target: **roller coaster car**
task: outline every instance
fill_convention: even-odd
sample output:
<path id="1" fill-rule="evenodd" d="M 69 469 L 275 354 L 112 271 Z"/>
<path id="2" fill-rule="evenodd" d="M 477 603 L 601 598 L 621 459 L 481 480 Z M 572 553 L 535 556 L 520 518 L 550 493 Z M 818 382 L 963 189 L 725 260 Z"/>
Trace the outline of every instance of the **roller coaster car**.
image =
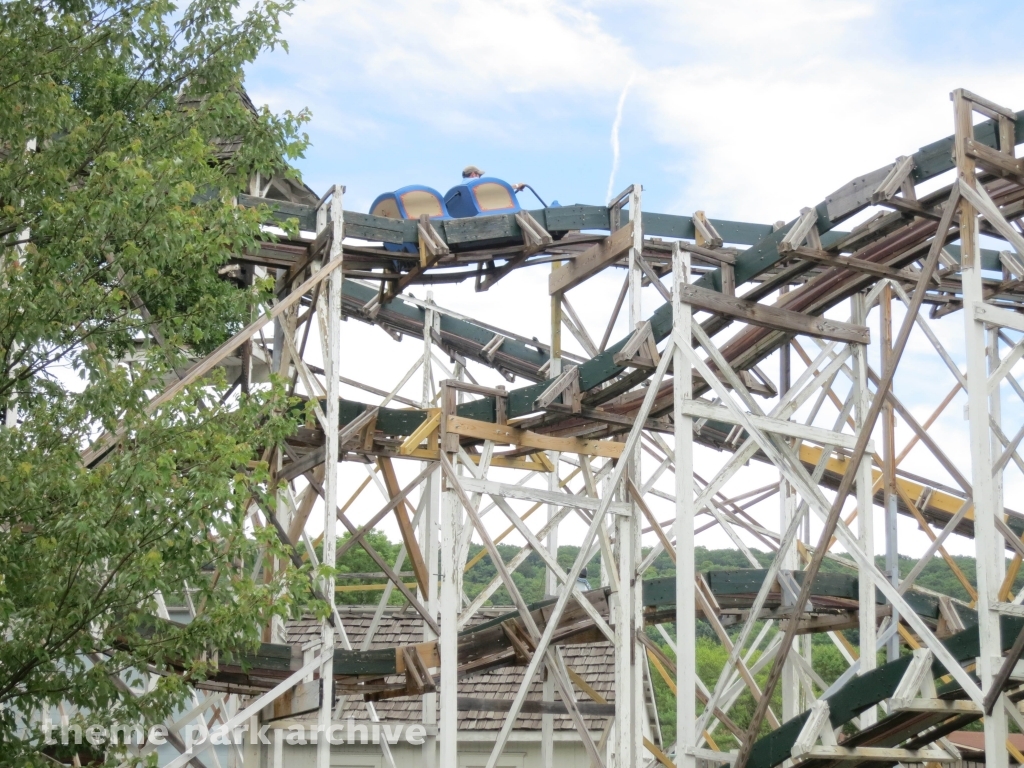
<path id="1" fill-rule="evenodd" d="M 410 185 L 389 193 L 381 194 L 373 203 L 370 210 L 371 215 L 394 219 L 416 220 L 424 213 L 432 219 L 445 220 L 452 218 L 439 192 L 429 187 L 421 185 Z M 385 243 L 385 249 L 393 251 L 405 251 L 416 254 L 418 248 L 417 243 L 407 243 L 403 244 Z"/>
<path id="2" fill-rule="evenodd" d="M 378 196 L 371 206 L 370 215 L 396 219 L 415 220 L 425 213 L 432 219 L 442 220 L 511 213 L 516 213 L 522 210 L 511 185 L 503 180 L 487 177 L 466 180 L 461 184 L 449 190 L 443 199 L 438 191 L 423 185 L 412 185 Z M 418 252 L 418 245 L 414 243 L 395 244 L 385 242 L 385 249 L 392 251 Z"/>
<path id="3" fill-rule="evenodd" d="M 454 218 L 463 218 L 490 215 L 516 213 L 522 211 L 513 189 L 506 181 L 488 177 L 480 177 L 466 180 L 448 191 L 444 198 L 447 209 Z"/>
<path id="4" fill-rule="evenodd" d="M 371 215 L 395 219 L 417 220 L 421 215 L 426 214 L 433 219 L 451 219 L 444 201 L 437 190 L 423 185 L 411 185 L 399 189 L 394 192 L 381 194 L 373 203 L 370 210 Z"/>

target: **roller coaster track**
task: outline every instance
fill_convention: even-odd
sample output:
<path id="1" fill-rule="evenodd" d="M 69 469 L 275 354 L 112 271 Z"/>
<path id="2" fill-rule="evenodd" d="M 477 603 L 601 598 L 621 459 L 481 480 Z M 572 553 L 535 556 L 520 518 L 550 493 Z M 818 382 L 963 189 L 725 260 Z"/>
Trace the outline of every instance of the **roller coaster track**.
<path id="1" fill-rule="evenodd" d="M 576 205 L 527 211 L 531 225 L 512 215 L 438 221 L 401 221 L 345 211 L 339 224 L 318 225 L 316 206 L 240 195 L 240 206 L 267 206 L 269 224 L 293 218 L 317 239 L 281 239 L 238 257 L 239 275 L 254 266 L 280 270 L 281 299 L 335 246 L 334 225 L 360 244 L 345 243 L 341 313 L 401 336 L 427 339 L 459 360 L 470 360 L 532 383 L 504 391 L 476 386 L 476 399 L 451 408 L 389 407 L 339 399 L 340 460 L 405 459 L 443 463 L 460 452 L 470 461 L 542 472 L 545 449 L 620 458 L 624 443 L 607 439 L 636 434 L 639 421 L 651 432 L 673 433 L 674 383 L 647 365 L 633 365 L 620 354 L 636 345 L 641 329 L 585 359 L 562 355 L 579 395 L 572 405 L 544 398 L 567 375 L 548 376 L 552 350 L 544 344 L 401 294 L 402 286 L 474 279 L 488 288 L 513 269 L 575 257 L 608 243 L 630 222 L 626 211 L 606 206 Z M 798 333 L 793 326 L 751 318 L 750 306 L 818 323 L 830 309 L 886 279 L 898 288 L 916 282 L 915 265 L 939 235 L 944 267 L 920 291 L 937 316 L 973 302 L 958 270 L 960 221 L 937 233 L 950 185 L 918 198 L 878 195 L 890 178 L 911 186 L 930 181 L 954 169 L 954 137 L 947 137 L 893 163 L 858 177 L 782 226 L 643 212 L 640 252 L 648 280 L 667 300 L 645 320 L 653 346 L 673 334 L 675 309 L 659 279 L 669 273 L 666 238 L 701 241 L 702 226 L 737 248 L 704 259 L 695 247 L 693 295 L 707 303 L 693 306 L 711 314 L 700 327 L 709 338 L 738 321 L 746 323 L 693 378 L 692 400 L 712 409 L 706 398 L 721 367 L 749 373 Z M 851 670 L 807 712 L 791 718 L 753 745 L 746 766 L 772 768 L 793 757 L 803 765 L 916 762 L 945 759 L 926 747 L 985 714 L 964 689 L 981 648 L 980 619 L 971 607 L 911 586 L 903 595 L 912 612 L 942 643 L 931 650 L 959 664 L 959 685 L 932 652 L 921 650 L 857 676 Z M 809 604 L 793 609 L 804 572 L 784 569 L 766 586 L 769 570 L 714 570 L 696 576 L 699 615 L 722 628 L 748 620 L 772 619 L 803 634 L 857 627 L 863 607 L 856 575 L 820 572 L 812 583 Z M 576 598 L 545 601 L 460 632 L 457 644 L 458 675 L 466 676 L 514 665 L 535 669 L 541 653 L 531 633 L 543 632 L 554 646 L 622 640 L 609 605 L 609 587 Z M 394 648 L 332 651 L 335 693 L 363 696 L 366 701 L 422 694 L 439 686 L 430 670 L 440 667 L 439 640 Z M 1009 223 L 1024 215 L 1024 170 L 1002 146 L 1008 133 L 1024 138 L 1024 112 L 1003 113 L 973 126 L 973 146 L 983 170 L 977 185 Z M 959 488 L 895 469 L 895 508 L 921 522 L 975 537 L 974 490 L 952 461 L 944 466 Z M 266 643 L 251 657 L 221 660 L 213 675 L 197 685 L 209 690 L 254 694 L 273 689 L 308 664 L 296 646 Z M 319 487 L 313 469 L 324 464 L 330 441 L 320 423 L 296 425 L 276 477 L 288 481 L 301 477 Z M 819 484 L 832 489 L 858 470 L 834 441 L 797 437 L 796 457 L 806 470 L 820 469 Z M 640 608 L 646 625 L 673 621 L 677 611 L 675 577 L 643 581 Z M 722 420 L 710 409 L 693 433 L 696 443 L 732 452 L 756 427 Z M 1012 279 L 981 281 L 984 298 L 1003 318 L 1024 307 L 1024 274 Z M 1004 509 L 1005 547 L 1024 557 L 1024 514 Z M 1002 615 L 1001 646 L 1005 653 L 1024 629 L 1022 615 Z M 879 203 L 888 210 L 846 232 L 837 229 L 844 221 Z M 999 251 L 980 249 L 981 269 L 1003 270 L 1005 263 Z M 297 302 L 307 320 L 316 308 L 318 285 Z M 880 705 L 886 709 L 882 719 L 862 728 L 856 718 Z M 530 225 L 551 236 L 544 249 L 530 247 Z M 979 231 L 1015 240 L 1019 233 L 1006 234 L 987 216 Z M 880 592 L 870 609 L 879 619 L 893 611 Z M 1016 701 L 1021 681 L 1010 674 L 999 683 Z M 875 503 L 885 499 L 880 466 L 873 471 Z M 856 732 L 837 745 L 830 731 L 852 724 Z M 385 246 L 419 243 L 420 254 L 387 250 Z M 770 305 L 760 301 L 795 283 L 800 284 Z M 711 761 L 729 762 L 728 753 L 694 752 Z M 890 407 L 909 417 L 902 403 L 889 393 Z M 772 463 L 768 446 L 749 455 Z M 723 294 L 740 309 L 718 309 Z M 507 452 L 489 454 L 495 443 L 514 446 Z M 318 398 L 320 410 L 328 413 L 336 402 Z M 801 246 L 811 229 L 816 240 Z M 740 297 L 733 286 L 750 286 Z M 949 624 L 966 628 L 949 635 Z"/>

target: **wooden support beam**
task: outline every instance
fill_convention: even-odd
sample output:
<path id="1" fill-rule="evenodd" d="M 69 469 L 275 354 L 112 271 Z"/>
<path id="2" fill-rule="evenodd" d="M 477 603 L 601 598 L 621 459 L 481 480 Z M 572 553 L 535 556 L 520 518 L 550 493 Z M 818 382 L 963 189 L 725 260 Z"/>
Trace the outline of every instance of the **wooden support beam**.
<path id="1" fill-rule="evenodd" d="M 288 539 L 293 546 L 298 544 L 306 522 L 312 511 L 317 495 L 311 488 L 307 488 L 298 504 L 293 516 L 288 532 Z M 368 476 L 356 490 L 342 509 L 343 513 L 368 484 L 372 478 Z M 322 484 L 324 473 L 324 467 L 321 465 L 313 470 L 314 478 Z"/>
<path id="2" fill-rule="evenodd" d="M 1019 313 L 985 304 L 976 304 L 974 307 L 974 315 L 976 320 L 992 325 L 1004 327 L 1019 331 L 1024 331 L 1024 314 Z"/>
<path id="3" fill-rule="evenodd" d="M 519 226 L 522 233 L 524 246 L 520 252 L 509 257 L 503 265 L 486 272 L 482 272 L 478 278 L 475 289 L 479 292 L 487 290 L 520 265 L 529 257 L 544 250 L 554 242 L 552 237 L 532 216 L 529 212 L 522 211 L 515 214 L 515 220 Z"/>
<path id="4" fill-rule="evenodd" d="M 668 670 L 672 678 L 676 677 L 677 667 L 664 653 L 656 643 L 646 636 L 646 632 L 638 631 L 637 640 L 659 661 L 662 666 Z M 744 732 L 724 711 L 716 707 L 714 715 L 726 728 L 739 738 L 743 738 Z M 709 700 L 698 686 L 695 691 L 696 697 L 706 706 Z"/>
<path id="5" fill-rule="evenodd" d="M 449 416 L 447 422 L 447 433 L 483 440 L 491 440 L 497 444 L 510 445 L 546 450 L 598 456 L 617 459 L 622 455 L 623 443 L 575 438 L 555 437 L 503 425 L 494 424 L 456 416 Z"/>
<path id="6" fill-rule="evenodd" d="M 442 257 L 449 254 L 449 247 L 430 223 L 430 217 L 426 214 L 422 214 L 419 218 L 417 226 L 420 252 L 420 266 L 426 268 Z"/>
<path id="7" fill-rule="evenodd" d="M 412 695 L 421 695 L 425 693 L 433 692 L 437 689 L 433 677 L 430 673 L 416 646 L 401 647 L 396 655 L 401 664 L 395 665 L 403 667 L 406 679 L 406 689 Z M 434 647 L 436 656 L 436 643 L 429 643 Z M 439 666 L 439 657 L 437 662 L 435 666 Z"/>
<path id="8" fill-rule="evenodd" d="M 1017 119 L 1013 111 L 977 94 L 965 89 L 957 89 L 963 98 L 970 103 L 971 108 L 975 111 L 988 117 L 997 120 L 1002 117 L 1012 121 Z"/>
<path id="9" fill-rule="evenodd" d="M 781 253 L 786 253 L 803 244 L 808 238 L 812 230 L 815 230 L 817 218 L 816 210 L 812 208 L 805 208 L 801 210 L 801 215 L 779 243 L 777 250 Z"/>
<path id="10" fill-rule="evenodd" d="M 752 324 L 777 330 L 803 334 L 840 342 L 868 344 L 870 340 L 870 333 L 867 327 L 804 314 L 723 295 L 717 292 L 691 285 L 680 285 L 680 300 L 696 309 L 723 315 Z"/>
<path id="11" fill-rule="evenodd" d="M 851 257 L 839 257 L 828 252 L 801 246 L 792 251 L 800 257 L 827 266 L 847 269 L 882 278 L 890 278 L 901 281 L 916 282 L 918 275 L 906 269 L 896 269 Z"/>
<path id="12" fill-rule="evenodd" d="M 389 281 L 379 303 L 369 311 L 374 312 L 380 305 L 391 301 L 407 287 L 420 277 L 424 272 L 435 264 L 443 257 L 449 255 L 449 249 L 447 244 L 440 236 L 431 224 L 428 216 L 422 215 L 417 224 L 420 260 L 407 272 L 402 274 L 397 280 Z"/>
<path id="13" fill-rule="evenodd" d="M 902 156 L 897 159 L 890 172 L 874 191 L 871 197 L 872 203 L 877 203 L 891 199 L 911 175 L 915 166 L 913 157 Z"/>
<path id="14" fill-rule="evenodd" d="M 569 407 L 571 413 L 579 413 L 581 408 L 581 394 L 579 386 L 579 371 L 578 366 L 570 366 L 557 377 L 536 400 L 534 406 L 539 410 L 545 409 L 557 401 L 561 404 Z"/>
<path id="15" fill-rule="evenodd" d="M 850 450 L 856 446 L 857 439 L 855 435 L 846 434 L 822 428 L 767 416 L 749 414 L 747 417 L 754 426 L 761 430 L 809 441 L 824 446 L 834 446 Z M 739 425 L 743 423 L 728 407 L 698 399 L 683 401 L 683 414 L 694 418 L 721 421 Z M 873 444 L 869 444 L 868 452 L 873 453 Z"/>
<path id="16" fill-rule="evenodd" d="M 348 529 L 350 536 L 339 549 L 341 553 L 356 544 L 360 545 L 364 550 L 419 614 L 424 621 L 436 634 L 440 635 L 440 627 L 433 617 L 379 553 L 364 539 L 365 535 L 379 520 L 374 520 L 357 529 L 346 516 L 338 510 L 337 518 Z M 321 497 L 325 496 L 324 489 L 322 485 L 314 480 L 311 473 L 307 473 L 306 478 Z M 434 470 L 432 465 L 427 467 L 421 475 L 412 485 L 417 485 L 429 471 Z M 412 487 L 408 486 L 402 491 L 403 497 Z M 297 567 L 302 567 L 301 560 L 296 563 Z"/>
<path id="17" fill-rule="evenodd" d="M 613 263 L 626 254 L 633 243 L 633 222 L 631 221 L 578 256 L 571 262 L 553 271 L 549 278 L 549 294 L 564 293 Z"/>
<path id="18" fill-rule="evenodd" d="M 601 504 L 601 499 L 585 495 L 575 495 L 530 486 L 507 484 L 489 480 L 465 477 L 460 480 L 463 488 L 469 492 L 485 494 L 496 497 L 546 503 L 561 507 L 567 507 L 597 512 Z M 631 514 L 629 505 L 619 502 L 613 502 L 607 507 L 613 514 L 627 515 Z"/>
<path id="19" fill-rule="evenodd" d="M 735 264 L 736 260 L 736 256 L 729 251 L 707 248 L 689 243 L 684 241 L 678 241 L 680 249 L 701 257 L 723 264 Z"/>
<path id="20" fill-rule="evenodd" d="M 959 762 L 959 759 L 944 751 L 937 749 L 926 749 L 914 750 L 898 748 L 876 747 L 856 747 L 852 748 L 837 746 L 816 746 L 799 755 L 804 759 L 831 763 L 848 761 L 856 763 L 868 763 L 875 762 L 888 764 L 903 763 L 950 763 Z"/>
<path id="21" fill-rule="evenodd" d="M 535 646 L 532 640 L 526 632 L 520 627 L 515 619 L 509 619 L 500 623 L 501 627 L 506 637 L 509 641 L 513 649 L 517 663 L 524 666 L 530 662 Z"/>
<path id="22" fill-rule="evenodd" d="M 428 571 L 416 537 L 406 503 L 403 498 L 395 507 L 394 511 L 411 564 L 422 594 L 426 597 L 430 595 L 428 584 Z M 378 462 L 384 483 L 390 498 L 394 499 L 401 491 L 391 459 L 387 457 L 379 457 Z"/>
<path id="23" fill-rule="evenodd" d="M 650 321 L 645 321 L 637 325 L 634 332 L 625 345 L 613 355 L 613 361 L 616 365 L 643 368 L 655 368 L 660 360 Z"/>
<path id="24" fill-rule="evenodd" d="M 587 420 L 628 427 L 632 427 L 636 421 L 631 415 L 615 413 L 597 408 L 581 407 L 578 415 Z M 659 432 L 668 433 L 673 432 L 673 425 L 666 418 L 648 418 L 645 424 L 646 429 Z M 571 413 L 570 407 L 555 403 L 546 406 L 546 410 L 564 413 Z"/>
<path id="25" fill-rule="evenodd" d="M 694 212 L 691 220 L 695 231 L 695 237 L 697 246 L 709 249 L 720 248 L 723 244 L 723 239 L 708 219 L 704 211 L 699 210 Z"/>
<path id="26" fill-rule="evenodd" d="M 439 430 L 441 415 L 441 409 L 438 408 L 428 409 L 429 415 L 417 429 L 412 432 L 403 442 L 399 449 L 399 454 L 405 456 L 410 455 L 419 448 L 420 444 L 433 433 Z M 437 446 L 434 444 L 430 444 L 427 449 L 432 449 Z"/>
<path id="27" fill-rule="evenodd" d="M 586 694 L 599 704 L 608 704 L 607 700 L 594 689 L 577 673 L 570 667 L 565 668 L 571 680 Z M 644 747 L 664 765 L 668 768 L 672 768 L 673 764 L 669 758 L 655 745 L 645 736 L 643 740 Z M 526 702 L 521 709 L 525 711 Z M 583 702 L 577 702 L 578 705 Z"/>

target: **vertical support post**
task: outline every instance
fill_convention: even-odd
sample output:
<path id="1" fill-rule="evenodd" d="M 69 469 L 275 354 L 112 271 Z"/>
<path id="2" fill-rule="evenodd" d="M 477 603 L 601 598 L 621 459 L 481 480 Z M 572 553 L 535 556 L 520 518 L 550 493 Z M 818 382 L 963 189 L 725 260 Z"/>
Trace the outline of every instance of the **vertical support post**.
<path id="1" fill-rule="evenodd" d="M 424 309 L 424 330 L 423 339 L 424 345 L 422 361 L 423 388 L 421 401 L 424 408 L 430 407 L 432 396 L 431 392 L 432 386 L 432 336 L 435 322 L 436 314 L 430 307 L 433 302 L 433 291 L 427 291 L 426 303 L 428 307 Z"/>
<path id="2" fill-rule="evenodd" d="M 440 504 L 440 469 L 439 467 L 426 478 L 423 488 L 423 493 L 427 494 L 426 508 L 422 514 L 420 536 L 427 563 L 428 581 L 428 595 L 424 596 L 426 606 L 431 616 L 437 621 L 438 612 L 439 543 L 438 539 Z M 437 692 L 430 692 L 423 695 L 422 704 L 422 720 L 428 731 L 422 747 L 423 768 L 437 768 Z M 439 639 L 430 627 L 424 624 L 423 637 L 425 642 Z"/>
<path id="3" fill-rule="evenodd" d="M 251 734 L 260 732 L 259 716 L 254 715 L 249 719 L 247 735 L 251 737 L 245 739 L 242 749 L 242 763 L 245 768 L 258 768 L 261 764 L 261 753 L 262 749 L 258 739 L 252 739 Z"/>
<path id="4" fill-rule="evenodd" d="M 322 579 L 323 593 L 333 605 L 335 589 L 333 571 L 336 561 L 336 532 L 338 500 L 338 485 L 340 393 L 340 345 L 342 306 L 342 268 L 334 269 L 328 277 L 327 355 L 324 364 L 327 397 L 325 446 L 323 567 L 329 571 Z M 333 653 L 335 641 L 332 615 L 322 621 L 322 652 L 324 660 L 320 670 L 322 693 L 318 724 L 317 768 L 330 768 L 331 747 L 328 735 L 333 713 Z M 335 185 L 331 206 L 333 233 L 330 249 L 330 261 L 343 258 L 343 201 L 344 187 Z"/>
<path id="5" fill-rule="evenodd" d="M 898 496 L 895 484 L 895 413 L 891 402 L 885 402 L 882 412 L 883 453 L 883 501 L 885 518 L 886 572 L 893 586 L 898 586 L 900 581 L 898 548 L 897 511 Z M 892 307 L 893 292 L 888 282 L 883 288 L 880 300 L 881 314 L 881 363 L 884 371 L 893 364 Z M 900 637 L 897 633 L 892 635 L 887 646 L 887 661 L 891 662 L 897 660 L 900 654 Z M 893 606 L 891 621 L 898 624 L 899 618 L 898 612 Z"/>
<path id="6" fill-rule="evenodd" d="M 695 565 L 694 544 L 695 512 L 693 496 L 693 429 L 692 418 L 683 414 L 684 401 L 692 399 L 692 365 L 677 344 L 692 344 L 691 335 L 692 310 L 680 300 L 680 285 L 690 283 L 690 256 L 675 244 L 673 248 L 673 326 L 677 347 L 673 352 L 674 393 L 675 479 L 676 511 L 674 529 L 676 556 L 677 742 L 676 753 L 677 768 L 696 768 L 696 759 L 686 751 L 696 746 L 696 668 Z"/>
<path id="7" fill-rule="evenodd" d="M 561 339 L 562 325 L 562 312 L 561 293 L 556 293 L 551 296 L 551 343 L 548 376 L 551 380 L 562 373 Z M 541 741 L 541 765 L 553 765 L 554 755 L 553 741 L 554 731 L 554 715 L 544 714 L 542 718 Z M 552 674 L 545 667 L 542 688 L 542 701 L 554 701 L 555 682 Z M 555 492 L 559 491 L 559 479 L 558 474 L 559 452 L 551 451 L 548 456 L 556 470 L 548 475 L 548 489 Z M 545 544 L 549 552 L 557 559 L 558 543 L 558 527 L 553 525 L 546 539 Z M 554 595 L 558 587 L 558 580 L 550 568 L 545 570 L 545 597 Z M 558 511 L 557 505 L 547 505 L 547 521 L 551 521 Z M 563 262 L 555 261 L 552 265 L 552 271 L 559 268 Z"/>
<path id="8" fill-rule="evenodd" d="M 801 713 L 801 685 L 796 661 L 789 655 L 783 669 L 781 681 L 782 719 L 786 721 Z M 787 531 L 796 509 L 794 489 L 780 469 L 779 476 L 780 531 Z M 791 363 L 791 348 L 788 342 L 780 349 L 780 363 L 779 390 L 780 396 L 784 396 L 790 387 Z M 779 554 L 781 568 L 790 571 L 798 570 L 800 564 L 795 542 Z M 788 293 L 789 285 L 780 288 L 780 294 Z M 785 593 L 782 600 L 787 601 Z"/>
<path id="9" fill-rule="evenodd" d="M 990 376 L 998 369 L 1001 361 L 999 355 L 999 328 L 994 326 L 987 329 L 988 342 L 986 346 Z M 990 422 L 1002 429 L 1000 388 L 997 386 L 992 389 L 989 399 L 989 412 Z M 997 511 L 1001 514 L 1004 507 L 1003 486 L 1003 473 L 1001 472 L 992 475 L 993 495 Z M 991 456 L 1000 456 L 1004 447 L 993 430 L 991 436 Z"/>
<path id="10" fill-rule="evenodd" d="M 554 757 L 553 739 L 554 735 L 554 715 L 544 714 L 542 718 L 541 765 L 553 765 Z M 554 492 L 559 491 L 559 452 L 551 451 L 548 456 L 555 469 L 548 475 L 548 489 Z M 555 683 L 553 672 L 545 667 L 542 689 L 542 701 L 554 701 Z M 551 528 L 545 543 L 546 548 L 557 561 L 558 551 L 558 525 Z M 555 595 L 558 588 L 557 578 L 550 568 L 545 573 L 545 597 Z M 547 518 L 549 522 L 558 512 L 557 505 L 547 505 Z M 557 358 L 552 357 L 552 362 Z"/>
<path id="11" fill-rule="evenodd" d="M 458 667 L 457 648 L 458 618 L 461 590 L 461 572 L 458 548 L 461 508 L 457 493 L 442 473 L 441 536 L 440 548 L 441 566 L 440 604 L 440 621 L 441 633 L 439 647 L 441 664 L 440 681 L 440 713 L 438 731 L 440 746 L 440 765 L 445 768 L 458 765 L 457 697 Z M 458 436 L 447 432 L 447 419 L 456 409 L 456 391 L 442 383 L 441 396 L 441 409 L 440 450 L 454 466 L 457 459 Z"/>
<path id="12" fill-rule="evenodd" d="M 635 768 L 641 757 L 641 714 L 644 710 L 642 698 L 643 685 L 641 664 L 636 649 L 636 630 L 643 627 L 640 612 L 642 601 L 639 591 L 642 586 L 635 570 L 641 559 L 640 546 L 641 531 L 639 511 L 626 493 L 623 500 L 630 499 L 633 515 L 619 517 L 616 523 L 616 547 L 618 551 L 618 613 L 615 629 L 618 641 L 615 656 L 617 765 L 621 768 Z M 630 327 L 635 328 L 642 319 L 641 289 L 643 273 L 639 262 L 642 253 L 643 241 L 641 214 L 641 185 L 633 184 L 629 198 L 630 215 L 633 225 L 633 240 L 628 254 Z M 640 449 L 638 441 L 633 451 L 620 459 L 628 462 L 625 473 L 640 487 Z M 612 488 L 609 492 L 618 493 L 620 488 Z"/>
<path id="13" fill-rule="evenodd" d="M 554 755 L 553 741 L 554 731 L 554 715 L 544 714 L 542 718 L 541 747 L 541 765 L 553 765 Z M 542 688 L 542 700 L 546 702 L 554 701 L 555 683 L 552 672 L 545 666 Z M 554 595 L 557 587 L 554 573 L 548 568 L 545 577 L 545 597 Z M 558 452 L 549 452 L 557 471 L 550 474 L 549 479 L 549 490 L 558 491 L 558 476 L 557 472 L 558 458 Z M 557 558 L 557 526 L 553 526 L 545 543 L 549 551 Z M 548 521 L 558 510 L 553 505 L 548 505 Z"/>
<path id="14" fill-rule="evenodd" d="M 293 306 L 274 321 L 273 362 L 272 371 L 286 381 L 291 379 L 291 366 L 300 364 L 293 360 L 287 344 L 292 343 L 297 349 L 300 345 L 295 340 L 296 310 Z M 277 517 L 284 530 L 289 531 L 292 525 L 293 507 L 284 491 L 280 489 L 277 494 Z M 264 630 L 265 640 L 272 643 L 287 643 L 287 630 L 284 620 L 278 616 L 273 616 L 270 625 Z M 287 281 L 288 270 L 277 270 L 276 291 L 278 297 L 289 294 L 302 280 L 298 274 L 292 282 Z M 264 578 L 268 583 L 275 573 L 283 571 L 287 567 L 286 558 L 276 556 L 271 559 L 269 568 L 264 570 Z M 316 223 L 318 235 L 326 227 L 327 207 L 322 206 L 317 210 Z M 280 471 L 283 463 L 282 451 L 275 451 L 272 459 L 275 472 Z M 251 352 L 252 340 L 244 344 L 250 355 L 242 355 L 243 366 L 251 363 Z M 259 192 L 259 172 L 250 183 L 256 183 L 256 194 Z M 307 392 L 308 397 L 315 397 L 317 392 Z M 312 268 L 319 269 L 319 261 Z"/>
<path id="15" fill-rule="evenodd" d="M 421 546 L 426 553 L 427 565 L 427 593 L 424 597 L 429 614 L 437 621 L 437 571 L 440 550 L 438 546 L 437 534 L 440 523 L 440 494 L 441 472 L 439 466 L 427 478 L 423 486 L 423 493 L 427 495 L 427 505 L 420 524 L 420 538 Z M 437 764 L 437 692 L 423 693 L 423 723 L 427 728 L 427 734 L 423 742 L 423 768 L 434 768 Z M 424 623 L 422 636 L 425 641 L 438 640 L 432 629 Z"/>
<path id="16" fill-rule="evenodd" d="M 860 675 L 864 674 L 876 668 L 876 632 L 875 587 L 873 575 L 869 572 L 859 568 L 858 578 L 860 665 Z M 865 456 L 856 469 L 856 493 L 859 544 L 869 559 L 874 562 L 873 497 L 873 481 L 870 458 Z M 858 433 L 865 428 L 865 421 L 870 405 L 871 398 L 867 383 L 867 372 L 868 366 L 866 345 L 857 344 L 852 349 L 855 394 L 854 399 L 854 414 L 855 428 Z M 852 298 L 853 322 L 865 326 L 867 319 L 866 297 L 862 292 Z M 861 713 L 861 727 L 875 724 L 878 712 L 874 706 Z"/>
<path id="17" fill-rule="evenodd" d="M 637 324 L 643 320 L 641 290 L 642 286 L 643 272 L 638 262 L 642 255 L 643 238 L 641 211 L 642 188 L 641 184 L 633 184 L 629 198 L 630 218 L 633 224 L 633 243 L 628 254 L 629 286 L 630 330 L 635 329 Z"/>
<path id="18" fill-rule="evenodd" d="M 427 561 L 428 583 L 428 594 L 422 596 L 431 616 L 438 620 L 439 544 L 441 476 L 439 466 L 425 481 L 423 491 L 427 496 L 426 507 L 421 519 L 420 539 Z M 438 323 L 439 317 L 431 307 L 433 303 L 433 291 L 427 291 L 424 319 L 423 349 L 421 366 L 423 379 L 421 404 L 425 409 L 431 406 L 433 397 L 432 352 L 433 333 Z M 423 765 L 427 768 L 436 768 L 438 759 L 437 716 L 437 692 L 428 692 L 422 696 L 422 720 L 428 731 L 422 747 Z M 423 630 L 424 641 L 439 640 L 432 629 L 425 624 Z"/>
<path id="19" fill-rule="evenodd" d="M 989 423 L 985 338 L 985 326 L 975 318 L 975 307 L 984 302 L 976 210 L 961 196 L 960 209 L 960 230 L 962 254 L 963 310 L 967 364 L 968 412 L 974 508 L 978 595 L 977 609 L 980 646 L 979 678 L 983 693 L 988 694 L 1001 660 L 1000 615 L 995 606 L 1005 567 L 1005 548 L 995 527 L 996 516 L 1003 513 L 992 475 L 991 433 Z M 970 103 L 964 92 L 959 89 L 953 92 L 955 129 L 954 150 L 960 184 L 977 188 L 975 163 L 966 153 L 966 142 L 973 138 L 973 116 Z M 984 722 L 986 764 L 991 768 L 1007 768 L 1007 716 L 1003 706 L 996 706 Z"/>
<path id="20" fill-rule="evenodd" d="M 800 680 L 797 663 L 789 653 L 783 667 L 781 680 L 782 716 L 783 722 L 790 720 L 801 712 L 801 693 Z M 780 469 L 779 475 L 780 523 L 780 531 L 788 530 L 796 509 L 794 489 Z M 799 560 L 795 540 L 784 551 L 780 551 L 777 556 L 780 560 L 780 569 L 794 571 L 799 569 Z M 795 596 L 791 596 L 784 592 L 783 597 L 784 604 L 790 604 Z"/>
<path id="21" fill-rule="evenodd" d="M 420 531 L 421 547 L 425 553 L 427 569 L 428 595 L 421 595 L 431 616 L 438 620 L 439 543 L 438 538 L 440 519 L 440 468 L 438 467 L 424 482 L 423 493 L 427 495 L 426 506 L 421 518 Z M 430 308 L 433 302 L 433 292 L 428 290 L 426 299 L 428 307 L 424 311 L 424 324 L 422 369 L 423 379 L 421 405 L 425 408 L 430 407 L 432 398 L 432 350 L 433 330 L 439 318 L 436 312 Z M 436 768 L 438 759 L 437 718 L 437 693 L 433 691 L 424 694 L 422 698 L 422 721 L 428 730 L 422 746 L 422 763 L 425 768 Z M 435 632 L 424 623 L 423 634 L 424 641 L 437 640 Z"/>

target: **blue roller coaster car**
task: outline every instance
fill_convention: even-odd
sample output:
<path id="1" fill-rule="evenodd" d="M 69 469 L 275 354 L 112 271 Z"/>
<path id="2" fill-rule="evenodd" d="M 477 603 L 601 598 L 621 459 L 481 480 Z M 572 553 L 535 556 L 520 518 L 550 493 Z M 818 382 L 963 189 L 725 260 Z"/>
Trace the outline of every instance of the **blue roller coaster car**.
<path id="1" fill-rule="evenodd" d="M 393 192 L 381 194 L 373 203 L 370 210 L 371 215 L 395 219 L 415 220 L 425 213 L 432 219 L 446 220 L 451 218 L 444 201 L 438 191 L 423 185 L 409 185 Z M 393 251 L 403 251 L 415 253 L 419 250 L 416 243 L 394 244 L 385 242 L 385 249 Z"/>
<path id="2" fill-rule="evenodd" d="M 370 215 L 395 219 L 414 220 L 425 214 L 432 219 L 443 220 L 512 213 L 519 213 L 522 209 L 518 202 L 513 187 L 503 180 L 487 177 L 467 179 L 454 187 L 442 198 L 438 191 L 423 185 L 412 185 L 378 196 L 371 206 Z M 418 252 L 418 243 L 411 242 L 402 244 L 385 243 L 384 247 L 389 251 L 414 253 Z"/>
<path id="3" fill-rule="evenodd" d="M 503 180 L 487 177 L 479 177 L 465 180 L 448 191 L 444 198 L 447 209 L 453 218 L 463 218 L 490 215 L 516 213 L 522 211 L 512 186 Z"/>

